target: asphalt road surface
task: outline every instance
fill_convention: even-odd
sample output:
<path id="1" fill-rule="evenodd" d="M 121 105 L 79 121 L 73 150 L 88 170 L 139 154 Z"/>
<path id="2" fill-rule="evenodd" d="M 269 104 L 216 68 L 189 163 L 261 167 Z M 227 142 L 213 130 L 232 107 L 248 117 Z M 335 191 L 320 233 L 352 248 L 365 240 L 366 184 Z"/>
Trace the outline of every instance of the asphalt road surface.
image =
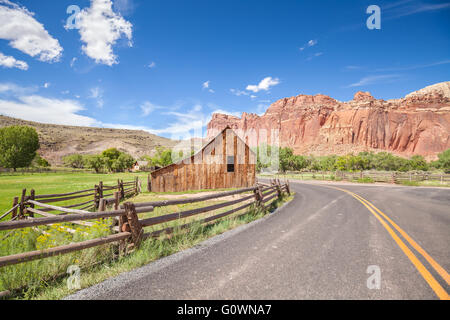
<path id="1" fill-rule="evenodd" d="M 72 295 L 68 299 L 112 299 L 116 300 L 139 299 L 409 299 L 448 299 L 450 260 L 450 189 L 390 186 L 291 183 L 291 187 L 296 193 L 295 199 L 268 217 L 209 240 L 194 248 L 160 260 Z"/>

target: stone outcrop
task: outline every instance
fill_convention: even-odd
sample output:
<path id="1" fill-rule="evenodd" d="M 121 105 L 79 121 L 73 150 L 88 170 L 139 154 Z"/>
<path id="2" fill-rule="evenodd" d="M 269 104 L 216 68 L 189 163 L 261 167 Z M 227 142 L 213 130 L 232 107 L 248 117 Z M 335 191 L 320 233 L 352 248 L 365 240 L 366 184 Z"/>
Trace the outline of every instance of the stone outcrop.
<path id="1" fill-rule="evenodd" d="M 450 148 L 450 82 L 443 82 L 409 94 L 405 98 L 385 101 L 380 99 L 375 99 L 369 92 L 357 92 L 351 101 L 341 102 L 324 95 L 309 96 L 305 95 L 282 99 L 271 105 L 263 116 L 243 113 L 241 118 L 220 114 L 214 114 L 208 126 L 208 138 L 228 125 L 242 134 L 252 132 L 259 134 L 266 132 L 270 133 L 272 129 L 279 129 L 281 147 L 291 147 L 296 154 L 311 154 L 318 155 L 355 153 L 363 151 L 388 151 L 402 156 L 423 155 L 429 160 L 435 159 L 438 153 Z M 251 147 L 263 142 L 258 138 L 249 141 Z M 269 136 L 268 143 L 272 143 Z"/>

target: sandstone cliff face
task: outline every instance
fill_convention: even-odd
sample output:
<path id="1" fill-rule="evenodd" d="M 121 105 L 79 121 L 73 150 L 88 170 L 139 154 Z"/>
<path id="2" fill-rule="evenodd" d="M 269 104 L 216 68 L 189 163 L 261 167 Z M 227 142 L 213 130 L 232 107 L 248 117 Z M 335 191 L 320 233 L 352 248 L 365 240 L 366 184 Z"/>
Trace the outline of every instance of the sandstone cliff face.
<path id="1" fill-rule="evenodd" d="M 356 153 L 362 151 L 387 151 L 403 156 L 422 155 L 429 159 L 435 159 L 438 153 L 450 148 L 450 82 L 443 82 L 409 94 L 405 98 L 385 101 L 376 99 L 367 92 L 356 92 L 353 101 L 341 102 L 324 95 L 309 96 L 305 95 L 282 99 L 272 104 L 263 116 L 244 113 L 241 118 L 215 113 L 208 127 L 208 138 L 213 137 L 215 133 L 228 125 L 238 131 L 259 133 L 263 130 L 279 129 L 281 147 L 292 147 L 296 154 L 310 154 L 319 155 Z M 252 147 L 260 143 L 259 138 L 249 142 Z"/>

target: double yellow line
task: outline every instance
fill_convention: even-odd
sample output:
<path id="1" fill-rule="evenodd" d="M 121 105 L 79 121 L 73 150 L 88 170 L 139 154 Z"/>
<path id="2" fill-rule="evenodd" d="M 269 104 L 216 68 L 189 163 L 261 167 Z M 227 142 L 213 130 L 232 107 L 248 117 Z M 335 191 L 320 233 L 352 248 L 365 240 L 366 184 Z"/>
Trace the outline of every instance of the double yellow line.
<path id="1" fill-rule="evenodd" d="M 330 187 L 347 193 L 360 202 L 377 218 L 398 245 L 413 264 L 436 294 L 441 300 L 450 300 L 449 294 L 446 291 L 420 261 L 389 225 L 388 222 L 393 226 L 414 249 L 421 254 L 440 276 L 444 279 L 446 283 L 450 285 L 450 275 L 419 245 L 403 230 L 385 214 L 364 198 L 350 191 L 335 187 Z"/>

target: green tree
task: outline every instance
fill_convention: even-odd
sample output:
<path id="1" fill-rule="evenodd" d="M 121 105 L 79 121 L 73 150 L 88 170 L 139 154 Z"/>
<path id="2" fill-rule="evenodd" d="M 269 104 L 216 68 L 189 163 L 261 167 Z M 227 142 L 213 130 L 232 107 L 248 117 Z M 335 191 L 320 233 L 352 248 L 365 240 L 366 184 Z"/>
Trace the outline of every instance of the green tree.
<path id="1" fill-rule="evenodd" d="M 35 166 L 42 167 L 47 168 L 45 167 L 50 167 L 50 163 L 45 159 L 38 154 L 36 154 L 36 156 L 33 160 L 33 164 L 34 162 Z"/>
<path id="2" fill-rule="evenodd" d="M 104 158 L 104 164 L 106 168 L 110 171 L 114 171 L 113 165 L 116 160 L 118 159 L 121 154 L 121 153 L 118 149 L 114 148 L 110 148 L 102 152 L 101 156 Z"/>
<path id="3" fill-rule="evenodd" d="M 85 160 L 83 156 L 79 154 L 73 154 L 63 157 L 63 159 L 62 159 L 65 166 L 73 168 L 80 169 L 84 168 L 85 163 L 84 159 Z"/>
<path id="4" fill-rule="evenodd" d="M 292 169 L 293 159 L 293 150 L 289 148 L 281 148 L 279 152 L 279 159 L 280 163 L 279 167 L 282 172 L 286 172 L 288 170 Z"/>
<path id="5" fill-rule="evenodd" d="M 29 167 L 36 155 L 36 152 L 39 148 L 39 140 L 38 135 L 35 129 L 27 126 L 12 126 L 8 127 L 0 128 L 0 165 L 6 168 L 13 168 L 15 172 L 17 168 Z"/>
<path id="6" fill-rule="evenodd" d="M 440 169 L 443 169 L 446 173 L 450 173 L 450 149 L 447 149 L 447 150 L 443 152 L 438 155 L 438 159 L 437 163 Z"/>
<path id="7" fill-rule="evenodd" d="M 116 172 L 122 172 L 126 170 L 131 168 L 135 162 L 135 159 L 130 155 L 125 153 L 121 153 L 118 158 L 113 162 L 112 167 L 113 171 Z"/>
<path id="8" fill-rule="evenodd" d="M 172 164 L 173 163 L 172 158 L 172 152 L 170 149 L 166 149 L 162 147 L 157 147 L 156 150 L 156 154 L 152 157 L 151 162 L 153 166 L 165 167 Z"/>
<path id="9" fill-rule="evenodd" d="M 101 155 L 90 155 L 85 157 L 85 165 L 89 168 L 93 169 L 97 173 L 101 172 L 104 169 L 105 165 L 105 158 Z"/>
<path id="10" fill-rule="evenodd" d="M 410 162 L 409 160 L 412 169 L 415 170 L 427 171 L 429 168 L 427 163 L 423 156 L 418 155 L 414 155 L 416 156 L 411 157 Z"/>
<path id="11" fill-rule="evenodd" d="M 119 156 L 123 153 L 118 150 L 119 149 L 114 148 L 110 148 L 102 152 L 102 156 L 108 158 L 112 160 L 115 160 L 119 158 Z"/>

